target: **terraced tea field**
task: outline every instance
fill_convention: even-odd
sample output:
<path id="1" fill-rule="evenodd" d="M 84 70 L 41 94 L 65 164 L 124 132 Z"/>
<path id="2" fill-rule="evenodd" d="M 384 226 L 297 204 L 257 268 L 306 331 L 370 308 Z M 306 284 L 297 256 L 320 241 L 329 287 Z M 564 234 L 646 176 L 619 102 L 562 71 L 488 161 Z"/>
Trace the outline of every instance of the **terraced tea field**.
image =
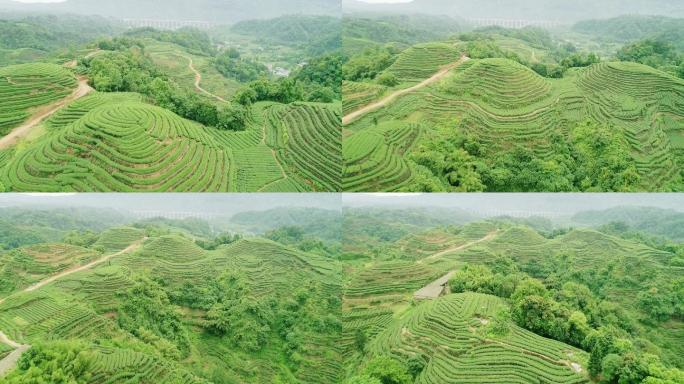
<path id="1" fill-rule="evenodd" d="M 122 329 L 118 318 L 127 291 L 136 285 L 136 276 L 152 276 L 156 279 L 163 279 L 166 289 L 173 290 L 189 286 L 207 290 L 224 271 L 248 277 L 243 293 L 250 298 L 270 304 L 305 288 L 307 296 L 307 310 L 319 314 L 321 320 L 339 310 L 326 304 L 340 294 L 341 287 L 339 266 L 326 257 L 293 249 L 268 240 L 257 238 L 241 240 L 213 251 L 207 251 L 197 246 L 192 239 L 179 234 L 169 234 L 142 240 L 143 231 L 130 227 L 118 227 L 103 232 L 93 247 L 115 253 L 103 263 L 49 279 L 37 289 L 18 292 L 0 301 L 0 330 L 17 343 L 33 344 L 67 340 L 80 342 L 87 346 L 89 383 L 123 383 L 129 381 L 172 383 L 206 383 L 201 375 L 211 375 L 211 365 L 245 382 L 269 382 L 284 374 L 299 383 L 319 383 L 340 382 L 343 369 L 341 351 L 336 344 L 337 334 L 316 330 L 322 325 L 303 322 L 296 327 L 296 332 L 308 335 L 302 339 L 297 366 L 280 365 L 284 353 L 272 338 L 277 336 L 275 329 L 260 354 L 251 354 L 234 347 L 226 340 L 197 328 L 206 321 L 207 311 L 177 307 L 178 313 L 184 313 L 183 322 L 193 334 L 193 353 L 182 363 L 153 352 L 149 339 L 134 336 Z M 42 244 L 25 248 L 22 252 L 37 260 L 54 263 L 81 258 L 78 247 Z M 117 347 L 98 345 L 103 340 L 117 340 Z"/>
<path id="2" fill-rule="evenodd" d="M 415 355 L 427 360 L 425 368 L 416 379 L 415 383 L 528 383 L 532 382 L 551 383 L 585 383 L 590 382 L 581 371 L 581 365 L 587 357 L 586 353 L 562 343 L 547 339 L 513 325 L 509 335 L 498 338 L 485 335 L 483 331 L 497 312 L 508 305 L 497 297 L 472 293 L 449 295 L 436 300 L 423 302 L 412 309 L 399 320 L 394 322 L 374 338 L 369 347 L 370 354 L 390 355 L 403 362 Z"/>
<path id="3" fill-rule="evenodd" d="M 197 192 L 242 191 L 335 191 L 340 189 L 341 159 L 341 137 L 338 112 L 326 105 L 301 105 L 279 106 L 269 104 L 253 107 L 254 117 L 245 132 L 226 132 L 198 125 L 161 108 L 146 103 L 136 94 L 94 94 L 75 102 L 59 111 L 46 122 L 47 134 L 21 152 L 2 152 L 2 184 L 10 190 L 51 192 L 66 191 L 193 191 Z"/>
<path id="4" fill-rule="evenodd" d="M 418 359 L 423 367 L 414 383 L 531 383 L 592 383 L 587 373 L 588 353 L 575 347 L 537 335 L 510 322 L 504 335 L 491 331 L 501 320 L 497 314 L 510 305 L 509 300 L 478 293 L 450 293 L 446 279 L 465 267 L 473 265 L 500 265 L 503 254 L 523 270 L 542 280 L 549 276 L 549 268 L 571 270 L 578 276 L 587 276 L 587 284 L 599 284 L 597 271 L 611 271 L 612 280 L 598 287 L 601 296 L 625 310 L 622 314 L 626 321 L 638 323 L 642 315 L 635 312 L 637 295 L 656 281 L 674 281 L 682 269 L 668 265 L 673 253 L 650 247 L 637 241 L 622 239 L 587 229 L 573 230 L 555 237 L 545 237 L 530 227 L 494 221 L 486 221 L 448 228 L 437 228 L 409 235 L 383 249 L 382 255 L 393 255 L 390 260 L 378 259 L 349 267 L 350 277 L 344 287 L 342 344 L 351 367 L 360 367 L 377 356 L 389 356 L 409 367 Z M 669 320 L 675 323 L 660 327 L 655 331 L 661 358 L 677 365 L 682 338 L 675 330 L 682 326 L 679 320 Z M 359 353 L 359 331 L 366 339 L 365 349 Z M 427 287 L 435 284 L 439 284 L 427 295 Z M 427 296 L 413 296 L 420 292 Z"/>
<path id="5" fill-rule="evenodd" d="M 551 161 L 559 156 L 558 139 L 574 143 L 573 132 L 577 126 L 587 121 L 610 127 L 626 150 L 629 161 L 634 166 L 639 177 L 638 190 L 653 191 L 678 190 L 682 188 L 682 149 L 684 130 L 684 81 L 641 64 L 616 62 L 604 62 L 585 68 L 569 70 L 563 79 L 543 78 L 529 68 L 507 59 L 482 59 L 466 61 L 432 84 L 413 89 L 406 87 L 434 76 L 442 66 L 458 58 L 458 47 L 452 43 L 417 45 L 403 52 L 387 72 L 395 74 L 406 84 L 398 86 L 394 98 L 380 91 L 371 84 L 347 84 L 345 88 L 345 121 L 343 188 L 348 191 L 389 191 L 410 190 L 415 181 L 417 164 L 410 158 L 420 147 L 423 152 L 430 141 L 449 140 L 456 136 L 472 138 L 479 149 L 473 155 L 488 164 L 494 164 L 500 154 L 518 147 L 530 149 L 541 161 Z M 395 136 L 408 139 L 392 140 L 386 132 L 392 129 L 407 129 L 407 133 Z M 388 100 L 379 106 L 378 100 Z"/>
<path id="6" fill-rule="evenodd" d="M 13 128 L 25 121 L 37 107 L 43 106 L 59 100 L 69 95 L 76 87 L 77 82 L 73 73 L 60 66 L 52 64 L 36 63 L 0 67 L 0 118 L 0 136 L 6 135 Z"/>
<path id="7" fill-rule="evenodd" d="M 223 76 L 216 70 L 211 61 L 211 57 L 191 53 L 182 47 L 175 44 L 163 42 L 148 38 L 143 40 L 145 45 L 145 50 L 155 64 L 165 73 L 177 83 L 188 89 L 193 89 L 197 91 L 199 95 L 208 96 L 216 101 L 216 98 L 208 95 L 195 87 L 196 73 L 193 68 L 201 75 L 200 87 L 213 95 L 217 95 L 219 99 L 229 100 L 241 85 L 240 83 L 232 79 L 227 78 Z M 190 66 L 190 60 L 192 60 L 192 69 Z"/>
<path id="8" fill-rule="evenodd" d="M 12 289 L 6 286 L 0 292 L 0 298 L 25 288 L 51 275 L 75 266 L 84 264 L 99 256 L 99 253 L 94 250 L 66 244 L 39 244 L 10 251 L 0 255 L 0 264 L 4 273 L 13 275 Z"/>
<path id="9" fill-rule="evenodd" d="M 341 187 L 341 112 L 338 104 L 297 103 L 286 105 L 268 102 L 258 103 L 250 108 L 247 126 L 244 131 L 223 131 L 184 119 L 168 110 L 150 104 L 143 95 L 128 93 L 96 93 L 80 98 L 90 91 L 85 79 L 80 80 L 77 97 L 69 96 L 76 86 L 76 79 L 71 68 L 39 63 L 0 68 L 0 136 L 28 119 L 36 132 L 27 140 L 28 132 L 0 139 L 0 186 L 9 191 L 50 192 L 76 191 L 81 192 L 257 192 L 339 191 Z M 218 77 L 225 79 L 215 70 L 208 58 L 187 53 L 178 45 L 157 43 L 149 46 L 151 59 L 180 83 L 205 94 L 215 103 L 226 103 L 240 84 L 216 82 Z M 45 105 L 56 106 L 44 114 L 38 108 Z M 184 69 L 174 67 L 185 60 Z"/>

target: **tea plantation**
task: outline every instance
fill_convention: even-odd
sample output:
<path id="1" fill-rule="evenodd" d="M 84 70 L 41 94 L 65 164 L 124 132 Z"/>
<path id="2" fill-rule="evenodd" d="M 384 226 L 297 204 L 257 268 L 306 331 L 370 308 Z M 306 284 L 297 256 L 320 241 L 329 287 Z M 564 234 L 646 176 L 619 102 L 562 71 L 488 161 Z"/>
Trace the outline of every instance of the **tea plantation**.
<path id="1" fill-rule="evenodd" d="M 606 61 L 579 68 L 569 68 L 561 78 L 543 77 L 532 69 L 521 51 L 509 47 L 491 48 L 501 41 L 494 39 L 488 49 L 500 49 L 494 53 L 484 54 L 472 47 L 472 43 L 455 40 L 417 45 L 403 50 L 375 81 L 345 82 L 344 116 L 364 112 L 345 125 L 343 187 L 347 191 L 489 191 L 493 192 L 560 191 L 682 191 L 682 139 L 684 123 L 684 81 L 662 71 L 638 63 Z M 461 53 L 479 55 L 439 75 L 440 68 L 458 61 Z M 386 78 L 394 79 L 394 86 L 382 87 L 377 83 Z M 434 76 L 429 84 L 416 85 Z M 368 107 L 379 102 L 384 105 L 374 108 Z"/>

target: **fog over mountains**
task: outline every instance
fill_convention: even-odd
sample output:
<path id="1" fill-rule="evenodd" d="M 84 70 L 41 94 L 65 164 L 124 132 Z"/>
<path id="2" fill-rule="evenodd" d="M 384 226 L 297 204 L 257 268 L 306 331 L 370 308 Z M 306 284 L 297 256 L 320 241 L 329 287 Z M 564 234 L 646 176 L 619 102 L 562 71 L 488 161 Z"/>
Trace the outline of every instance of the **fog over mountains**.
<path id="1" fill-rule="evenodd" d="M 344 12 L 383 12 L 436 14 L 469 18 L 493 18 L 539 20 L 554 20 L 569 23 L 584 19 L 607 18 L 627 14 L 667 15 L 673 17 L 684 17 L 684 1 L 676 0 L 635 0 L 631 1 L 617 0 L 577 0 L 573 1 L 561 0 L 415 0 L 409 3 L 385 4 L 372 4 L 356 0 L 342 0 Z"/>
<path id="2" fill-rule="evenodd" d="M 116 1 L 104 0 L 69 0 L 59 3 L 22 3 L 10 0 L 0 0 L 0 10 L 59 13 L 71 13 L 85 15 L 99 15 L 118 18 L 137 18 L 203 21 L 219 23 L 233 23 L 241 20 L 273 18 L 287 14 L 315 14 L 339 16 L 341 12 L 339 0 L 190 0 L 120 0 Z"/>

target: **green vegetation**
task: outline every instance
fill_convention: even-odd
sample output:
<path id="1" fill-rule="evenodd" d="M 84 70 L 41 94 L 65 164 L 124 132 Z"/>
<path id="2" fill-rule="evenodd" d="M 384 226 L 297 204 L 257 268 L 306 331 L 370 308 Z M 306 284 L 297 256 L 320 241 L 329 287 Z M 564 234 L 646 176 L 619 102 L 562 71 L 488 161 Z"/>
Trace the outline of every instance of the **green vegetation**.
<path id="1" fill-rule="evenodd" d="M 164 31 L 147 28 L 130 30 L 117 36 L 112 32 L 80 39 L 75 50 L 65 54 L 64 65 L 37 63 L 0 67 L 0 131 L 4 135 L 38 112 L 40 107 L 59 101 L 44 119 L 33 124 L 7 149 L 0 149 L 0 190 L 42 192 L 84 191 L 267 192 L 338 191 L 341 187 L 341 147 L 340 108 L 341 92 L 339 43 L 307 53 L 304 48 L 312 39 L 321 38 L 328 40 L 340 35 L 327 22 L 335 19 L 313 16 L 292 16 L 273 21 L 294 30 L 307 30 L 295 41 L 271 40 L 267 44 L 296 58 L 284 76 L 279 63 L 254 53 L 262 52 L 260 30 L 252 27 L 269 21 L 247 22 L 235 27 L 250 44 L 243 46 L 240 39 L 229 45 L 218 41 L 219 31 L 203 32 L 192 28 Z M 76 73 L 81 81 L 78 91 L 68 98 L 76 84 Z M 90 93 L 85 81 L 96 91 Z"/>
<path id="2" fill-rule="evenodd" d="M 13 383 L 30 383 L 57 377 L 71 378 L 72 382 L 265 383 L 424 383 L 497 382 L 674 384 L 682 382 L 682 316 L 684 312 L 682 244 L 618 224 L 603 225 L 603 221 L 629 217 L 634 228 L 662 216 L 662 227 L 676 234 L 675 212 L 645 208 L 631 209 L 613 208 L 602 222 L 596 212 L 577 214 L 572 222 L 587 221 L 597 228 L 569 229 L 554 221 L 542 232 L 524 223 L 536 220 L 480 219 L 457 209 L 428 208 L 327 210 L 311 208 L 278 208 L 263 212 L 246 212 L 208 224 L 198 220 L 155 219 L 63 232 L 54 243 L 35 238 L 19 224 L 10 225 L 9 233 L 35 243 L 0 253 L 0 332 L 28 349 L 4 380 Z M 41 217 L 40 211 L 16 208 L 13 214 Z M 229 224 L 237 232 L 220 232 L 212 228 Z M 77 215 L 70 222 L 83 223 Z"/>
<path id="3" fill-rule="evenodd" d="M 681 268 L 677 263 L 677 244 L 653 248 L 648 236 L 639 238 L 626 229 L 608 234 L 586 229 L 561 231 L 545 237 L 530 227 L 498 221 L 491 221 L 412 232 L 399 240 L 388 238 L 377 243 L 378 251 L 353 247 L 365 256 L 363 263 L 349 262 L 352 267 L 343 300 L 344 342 L 352 372 L 359 372 L 349 382 L 372 383 L 381 377 L 368 374 L 377 364 L 396 377 L 386 382 L 444 383 L 468 381 L 477 382 L 590 382 L 677 383 L 684 379 L 680 355 L 681 295 Z M 418 290 L 452 270 L 447 289 L 436 292 L 434 299 L 418 297 Z M 349 243 L 367 242 L 364 232 L 376 230 L 353 223 L 346 230 Z M 614 207 L 614 212 L 637 218 L 644 215 Z M 643 209 L 653 217 L 665 212 Z M 413 377 L 408 380 L 398 379 L 407 373 Z"/>
<path id="4" fill-rule="evenodd" d="M 0 21 L 0 35 L 4 36 L 0 41 L 0 65 L 18 64 L 44 60 L 63 62 L 82 45 L 99 38 L 121 32 L 123 27 L 110 19 L 94 16 L 56 15 L 23 15 L 16 17 L 7 17 L 3 14 Z"/>
<path id="5" fill-rule="evenodd" d="M 287 15 L 268 20 L 251 20 L 238 22 L 230 28 L 231 32 L 244 36 L 251 36 L 260 42 L 277 45 L 282 45 L 305 51 L 311 55 L 316 56 L 339 50 L 341 46 L 340 35 L 340 19 L 336 17 L 308 15 Z"/>
<path id="6" fill-rule="evenodd" d="M 4 101 L 0 105 L 0 136 L 6 134 L 29 117 L 32 109 L 61 99 L 69 95 L 76 86 L 76 80 L 73 74 L 58 65 L 37 63 L 35 64 L 26 64 L 4 67 L 0 68 L 0 97 Z"/>
<path id="7" fill-rule="evenodd" d="M 357 52 L 343 65 L 343 112 L 352 119 L 345 127 L 343 146 L 343 190 L 348 191 L 466 191 L 511 192 L 546 191 L 678 191 L 682 189 L 681 155 L 684 83 L 669 73 L 627 61 L 638 62 L 662 69 L 679 63 L 681 59 L 672 46 L 648 41 L 626 47 L 617 54 L 618 61 L 601 61 L 596 53 L 578 50 L 574 45 L 554 40 L 547 32 L 534 28 L 515 30 L 485 28 L 447 40 L 417 44 L 403 50 L 378 46 Z M 386 98 L 386 104 L 351 117 L 353 113 Z M 438 77 L 425 84 L 420 83 L 439 73 Z M 457 64 L 463 54 L 471 59 Z"/>
<path id="8" fill-rule="evenodd" d="M 235 235 L 218 235 L 214 238 L 193 239 L 184 235 L 170 220 L 162 228 L 147 221 L 144 231 L 133 226 L 111 228 L 96 234 L 98 240 L 85 248 L 62 244 L 39 244 L 1 254 L 2 266 L 13 269 L 3 273 L 0 308 L 0 329 L 13 340 L 32 345 L 4 380 L 13 384 L 62 379 L 80 383 L 105 382 L 219 383 L 224 382 L 260 383 L 264 382 L 313 383 L 341 382 L 342 358 L 335 342 L 341 329 L 339 318 L 340 275 L 336 261 L 315 252 L 306 252 L 259 237 L 242 238 Z M 132 246 L 137 246 L 94 267 L 64 276 L 36 291 L 22 292 L 26 286 L 92 260 Z M 71 233 L 69 239 L 85 239 L 91 235 Z M 142 243 L 138 243 L 145 235 L 150 236 Z M 5 283 L 14 285 L 6 290 Z"/>

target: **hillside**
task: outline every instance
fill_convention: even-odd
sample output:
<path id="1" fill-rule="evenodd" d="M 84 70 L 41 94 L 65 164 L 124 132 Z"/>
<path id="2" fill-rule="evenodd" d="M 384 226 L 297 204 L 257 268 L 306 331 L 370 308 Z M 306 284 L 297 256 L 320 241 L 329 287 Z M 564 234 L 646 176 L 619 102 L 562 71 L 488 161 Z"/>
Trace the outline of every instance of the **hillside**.
<path id="1" fill-rule="evenodd" d="M 480 220 L 461 210 L 423 207 L 347 208 L 341 210 L 275 208 L 276 200 L 261 200 L 269 209 L 213 220 L 220 227 L 240 228 L 240 232 L 220 233 L 203 220 L 146 219 L 138 222 L 127 219 L 101 227 L 83 220 L 87 211 L 54 211 L 60 217 L 50 224 L 43 210 L 12 208 L 12 214 L 35 218 L 54 234 L 50 240 L 20 221 L 0 228 L 0 242 L 7 245 L 0 253 L 0 371 L 3 383 L 18 384 L 59 374 L 80 384 L 145 382 L 186 383 L 375 383 L 389 376 L 401 384 L 478 382 L 529 383 L 590 383 L 629 377 L 636 383 L 681 383 L 682 374 L 682 244 L 676 241 L 658 242 L 630 228 L 573 229 L 562 227 L 542 233 L 518 220 Z M 667 217 L 664 211 L 642 208 L 642 212 L 623 210 L 623 217 Z M 254 236 L 254 228 L 265 232 Z"/>
<path id="2" fill-rule="evenodd" d="M 492 192 L 543 191 L 677 191 L 682 189 L 682 123 L 684 116 L 684 81 L 642 64 L 612 61 L 566 68 L 564 75 L 556 76 L 539 69 L 563 65 L 568 61 L 555 61 L 549 49 L 522 40 L 484 32 L 480 40 L 454 40 L 418 44 L 402 51 L 373 79 L 345 82 L 343 87 L 345 123 L 343 146 L 344 167 L 343 188 L 347 191 L 488 191 Z M 389 86 L 379 87 L 384 79 L 393 79 Z M 611 169 L 610 174 L 602 174 L 601 169 Z"/>
<path id="3" fill-rule="evenodd" d="M 677 289 L 681 267 L 670 263 L 676 255 L 640 243 L 636 240 L 622 239 L 591 230 L 571 230 L 554 237 L 545 237 L 528 227 L 500 222 L 482 222 L 449 229 L 432 229 L 397 240 L 381 254 L 371 255 L 362 263 L 354 263 L 344 290 L 343 310 L 344 328 L 344 343 L 353 371 L 377 377 L 373 367 L 387 356 L 398 362 L 396 373 L 404 369 L 414 383 L 482 382 L 593 382 L 586 373 L 596 371 L 597 352 L 582 342 L 578 329 L 567 324 L 571 311 L 580 311 L 590 327 L 617 327 L 616 337 L 630 339 L 638 353 L 656 354 L 667 364 L 681 367 L 681 318 L 677 314 L 659 317 L 652 312 L 650 294 L 667 295 Z M 545 293 L 527 293 L 522 296 L 516 292 L 529 289 L 525 280 L 531 278 L 538 281 Z M 547 304 L 531 303 L 531 295 L 537 294 L 550 300 Z M 671 299 L 677 306 L 681 301 L 676 294 Z M 570 327 L 565 332 L 552 327 Z M 524 312 L 533 308 L 539 313 Z"/>
<path id="4" fill-rule="evenodd" d="M 666 40 L 678 45 L 678 49 L 684 49 L 681 40 L 681 32 L 684 27 L 684 20 L 680 18 L 667 17 L 663 16 L 641 16 L 632 15 L 628 16 L 622 16 L 606 20 L 586 20 L 577 23 L 572 27 L 573 31 L 592 35 L 600 39 L 624 41 L 622 42 L 644 39 Z"/>
<path id="5" fill-rule="evenodd" d="M 127 31 L 123 36 L 108 36 L 79 45 L 77 50 L 60 40 L 62 51 L 50 53 L 50 59 L 63 64 L 37 62 L 0 67 L 0 95 L 6 95 L 0 105 L 0 135 L 7 135 L 0 140 L 0 190 L 34 192 L 107 192 L 287 192 L 340 190 L 341 154 L 339 86 L 335 84 L 338 45 L 325 52 L 307 52 L 304 40 L 294 47 L 280 41 L 263 43 L 258 31 L 249 26 L 259 21 L 240 23 L 249 45 L 224 46 L 204 32 L 189 28 L 172 31 L 145 29 Z M 334 27 L 325 22 L 335 18 L 299 16 L 281 19 L 280 24 L 312 30 L 310 34 L 325 39 L 335 35 Z M 39 33 L 32 37 L 39 44 L 54 45 L 48 34 Z M 263 56 L 264 44 L 275 51 L 273 55 Z M 88 19 L 74 18 L 73 30 Z M 276 70 L 288 72 L 285 76 L 276 75 Z M 289 64 L 280 64 L 286 56 Z"/>
<path id="6" fill-rule="evenodd" d="M 684 215 L 675 211 L 643 207 L 620 207 L 602 211 L 590 211 L 577 214 L 572 217 L 574 222 L 596 226 L 608 225 L 612 223 L 624 224 L 630 229 L 635 231 L 644 232 L 665 237 L 674 241 L 680 241 L 684 240 L 684 234 L 680 228 L 682 228 L 681 222 L 684 220 Z"/>
<path id="7" fill-rule="evenodd" d="M 21 260 L 34 282 L 94 258 L 109 258 L 105 262 L 61 276 L 35 290 L 20 292 L 27 284 L 20 273 L 11 279 L 17 286 L 9 297 L 5 291 L 0 302 L 0 330 L 12 340 L 41 351 L 76 351 L 85 368 L 77 374 L 78 380 L 120 382 L 134 378 L 140 381 L 198 383 L 234 381 L 256 383 L 278 381 L 309 383 L 338 382 L 341 374 L 340 355 L 333 342 L 337 328 L 334 319 L 336 296 L 339 292 L 338 271 L 334 263 L 319 256 L 305 253 L 262 239 L 240 240 L 212 251 L 203 250 L 190 239 L 179 234 L 160 234 L 140 241 L 143 232 L 122 228 L 103 232 L 93 247 L 103 252 L 100 256 L 65 245 L 40 245 L 18 250 L 3 256 Z M 21 379 L 24 373 L 19 369 L 6 378 L 11 383 Z M 60 356 L 64 364 L 75 356 Z"/>

